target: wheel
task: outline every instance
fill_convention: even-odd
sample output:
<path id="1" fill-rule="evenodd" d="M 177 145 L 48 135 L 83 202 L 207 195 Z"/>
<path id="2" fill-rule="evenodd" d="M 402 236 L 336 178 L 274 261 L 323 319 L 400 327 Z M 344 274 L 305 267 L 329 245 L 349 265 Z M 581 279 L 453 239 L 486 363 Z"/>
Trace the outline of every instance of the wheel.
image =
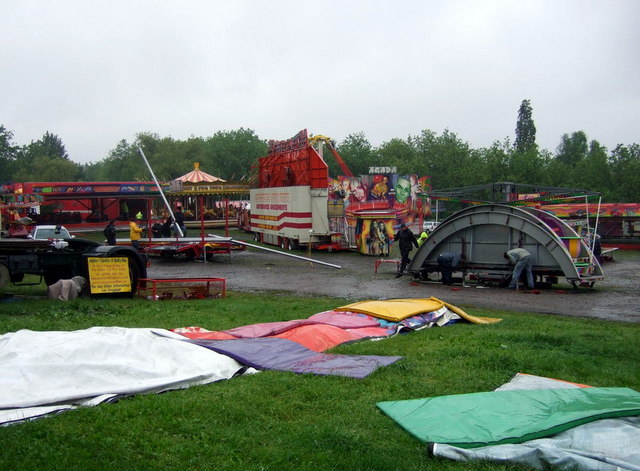
<path id="1" fill-rule="evenodd" d="M 288 239 L 283 237 L 282 239 L 281 237 L 281 242 L 280 246 L 283 250 L 287 250 L 289 246 Z"/>
<path id="2" fill-rule="evenodd" d="M 49 286 L 53 284 L 62 279 L 71 279 L 74 275 L 70 269 L 59 271 L 46 271 L 42 274 L 46 285 Z"/>
<path id="3" fill-rule="evenodd" d="M 137 290 L 138 281 L 141 276 L 141 272 L 140 268 L 136 262 L 136 261 L 129 257 L 128 257 L 129 275 L 132 289 L 131 293 L 132 297 Z"/>
<path id="4" fill-rule="evenodd" d="M 0 289 L 3 289 L 8 283 L 10 278 L 10 274 L 8 269 L 5 264 L 0 264 Z"/>

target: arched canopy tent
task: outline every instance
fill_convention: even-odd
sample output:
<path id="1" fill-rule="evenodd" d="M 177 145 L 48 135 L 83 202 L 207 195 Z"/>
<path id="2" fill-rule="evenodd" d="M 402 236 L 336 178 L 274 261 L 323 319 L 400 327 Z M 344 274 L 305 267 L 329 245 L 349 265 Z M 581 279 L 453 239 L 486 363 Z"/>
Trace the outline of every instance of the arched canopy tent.
<path id="1" fill-rule="evenodd" d="M 418 250 L 409 267 L 409 272 L 419 278 L 428 273 L 438 271 L 437 256 L 444 252 L 465 254 L 467 261 L 459 270 L 473 275 L 477 280 L 505 280 L 510 276 L 512 269 L 503 256 L 504 252 L 517 247 L 524 248 L 532 254 L 534 261 L 533 271 L 536 277 L 553 284 L 562 275 L 573 285 L 591 285 L 605 277 L 601 266 L 589 247 L 575 230 L 564 221 L 534 206 L 538 204 L 533 198 L 527 200 L 513 199 L 510 204 L 485 204 L 467 194 L 464 202 L 461 194 L 454 196 L 450 193 L 446 195 L 433 195 L 434 199 L 463 202 L 470 206 L 459 211 L 444 220 L 433 232 L 425 244 Z M 568 199 L 569 195 L 563 188 L 563 192 L 553 195 L 549 191 L 544 198 Z"/>

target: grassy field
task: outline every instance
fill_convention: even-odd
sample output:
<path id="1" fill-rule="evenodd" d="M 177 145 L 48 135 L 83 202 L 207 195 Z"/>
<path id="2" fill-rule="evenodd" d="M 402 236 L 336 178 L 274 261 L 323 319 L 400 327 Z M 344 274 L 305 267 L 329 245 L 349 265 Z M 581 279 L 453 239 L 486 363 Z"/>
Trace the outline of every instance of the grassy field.
<path id="1" fill-rule="evenodd" d="M 33 422 L 0 428 L 0 468 L 10 470 L 131 470 L 142 469 L 251 470 L 376 470 L 475 469 L 492 470 L 519 469 L 514 467 L 480 463 L 462 463 L 426 457 L 425 447 L 376 409 L 375 402 L 492 390 L 510 379 L 517 371 L 601 386 L 625 386 L 640 390 L 640 325 L 520 313 L 466 309 L 470 314 L 503 318 L 495 325 L 459 325 L 425 330 L 376 342 L 363 342 L 336 347 L 331 353 L 401 355 L 404 359 L 361 380 L 269 371 L 254 375 L 157 395 L 137 396 L 111 404 L 66 413 Z M 74 330 L 97 326 L 145 327 L 171 328 L 198 325 L 215 331 L 252 323 L 304 318 L 345 303 L 342 299 L 230 293 L 227 298 L 214 300 L 151 302 L 137 299 L 79 300 L 57 303 L 29 296 L 42 293 L 43 287 L 23 288 L 18 301 L 0 301 L 0 334 L 21 329 L 44 330 Z"/>

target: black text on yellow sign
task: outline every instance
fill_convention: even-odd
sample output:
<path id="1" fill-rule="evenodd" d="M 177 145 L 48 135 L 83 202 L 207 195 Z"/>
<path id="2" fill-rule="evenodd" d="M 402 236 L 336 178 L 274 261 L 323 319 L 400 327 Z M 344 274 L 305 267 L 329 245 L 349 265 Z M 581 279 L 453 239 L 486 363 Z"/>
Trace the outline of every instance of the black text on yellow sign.
<path id="1" fill-rule="evenodd" d="M 91 294 L 106 293 L 131 292 L 131 283 L 129 275 L 128 258 L 126 257 L 100 258 L 96 257 L 88 257 L 88 263 Z"/>

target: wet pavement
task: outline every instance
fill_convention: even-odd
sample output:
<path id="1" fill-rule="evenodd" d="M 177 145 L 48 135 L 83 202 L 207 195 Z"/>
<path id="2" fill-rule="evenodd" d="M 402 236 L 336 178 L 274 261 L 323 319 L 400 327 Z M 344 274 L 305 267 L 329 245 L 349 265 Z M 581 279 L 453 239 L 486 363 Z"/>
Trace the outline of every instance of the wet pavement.
<path id="1" fill-rule="evenodd" d="M 605 280 L 596 283 L 592 289 L 584 288 L 572 289 L 568 283 L 561 283 L 550 289 L 540 290 L 539 294 L 509 290 L 495 286 L 461 285 L 446 286 L 436 281 L 415 283 L 408 275 L 395 279 L 395 263 L 382 263 L 374 274 L 375 258 L 351 252 L 330 253 L 297 251 L 291 253 L 303 257 L 310 256 L 313 260 L 338 265 L 339 269 L 252 248 L 246 250 L 217 255 L 207 262 L 152 258 L 148 278 L 181 278 L 214 277 L 226 278 L 227 290 L 253 292 L 287 292 L 303 295 L 340 297 L 350 300 L 436 297 L 464 308 L 485 308 L 553 314 L 627 322 L 640 322 L 640 251 L 617 251 L 612 262 L 604 263 Z"/>

